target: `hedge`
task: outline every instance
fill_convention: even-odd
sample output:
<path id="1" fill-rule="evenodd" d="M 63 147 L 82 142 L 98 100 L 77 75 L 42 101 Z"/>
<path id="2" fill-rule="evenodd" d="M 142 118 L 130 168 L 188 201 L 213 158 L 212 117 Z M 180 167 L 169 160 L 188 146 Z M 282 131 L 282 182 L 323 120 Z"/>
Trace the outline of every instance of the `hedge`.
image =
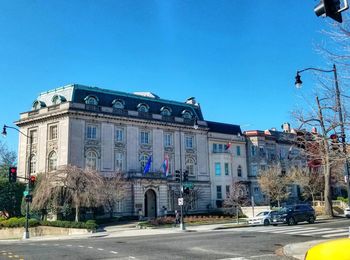
<path id="1" fill-rule="evenodd" d="M 65 228 L 79 228 L 91 230 L 96 230 L 97 226 L 98 226 L 94 220 L 89 220 L 86 222 L 82 222 L 60 221 L 39 221 L 36 219 L 29 219 L 28 224 L 29 222 L 29 227 L 33 227 L 41 225 L 44 226 L 62 227 Z M 9 228 L 18 227 L 24 227 L 25 225 L 25 217 L 20 218 L 14 217 L 9 219 L 0 221 L 0 228 L 3 227 L 11 227 Z"/>

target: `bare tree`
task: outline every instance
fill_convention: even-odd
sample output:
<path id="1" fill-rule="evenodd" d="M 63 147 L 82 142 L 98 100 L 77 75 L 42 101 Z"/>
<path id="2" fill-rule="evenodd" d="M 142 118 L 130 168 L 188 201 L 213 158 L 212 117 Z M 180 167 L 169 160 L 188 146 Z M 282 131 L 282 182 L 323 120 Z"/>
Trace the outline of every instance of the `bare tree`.
<path id="1" fill-rule="evenodd" d="M 303 168 L 292 167 L 288 172 L 288 175 L 293 182 L 301 188 L 303 197 L 307 199 L 311 197 L 312 201 L 313 203 L 316 195 L 321 193 L 324 189 L 324 176 L 322 172 L 316 171 L 305 167 Z"/>
<path id="2" fill-rule="evenodd" d="M 54 172 L 46 173 L 42 174 L 40 181 L 35 189 L 33 199 L 32 208 L 39 210 L 46 208 L 51 204 L 56 208 L 64 203 L 71 202 L 75 208 L 75 221 L 79 221 L 79 213 L 81 207 L 89 207 L 93 205 L 99 205 L 100 201 L 100 194 L 99 192 L 102 186 L 102 178 L 97 172 L 89 170 L 84 170 L 75 166 L 67 165 Z"/>
<path id="3" fill-rule="evenodd" d="M 281 202 L 289 197 L 289 193 L 286 188 L 291 184 L 290 180 L 283 170 L 280 164 L 275 164 L 270 166 L 269 166 L 264 170 L 261 171 L 258 177 L 258 182 L 260 186 L 262 192 L 268 196 L 271 202 L 276 200 L 279 208 Z"/>
<path id="4" fill-rule="evenodd" d="M 107 210 L 109 213 L 110 219 L 111 217 L 112 219 L 115 206 L 115 205 L 123 199 L 125 195 L 128 183 L 127 182 L 122 173 L 117 172 L 108 177 L 103 178 L 103 185 L 102 190 L 101 188 L 99 192 L 101 197 L 101 202 Z"/>
<path id="5" fill-rule="evenodd" d="M 235 180 L 233 180 L 231 184 L 229 193 L 224 201 L 223 205 L 225 210 L 225 211 L 231 214 L 235 214 L 235 212 L 241 212 L 241 207 L 244 206 L 248 205 L 250 202 L 250 200 L 248 196 L 247 188 L 245 184 L 239 181 Z"/>

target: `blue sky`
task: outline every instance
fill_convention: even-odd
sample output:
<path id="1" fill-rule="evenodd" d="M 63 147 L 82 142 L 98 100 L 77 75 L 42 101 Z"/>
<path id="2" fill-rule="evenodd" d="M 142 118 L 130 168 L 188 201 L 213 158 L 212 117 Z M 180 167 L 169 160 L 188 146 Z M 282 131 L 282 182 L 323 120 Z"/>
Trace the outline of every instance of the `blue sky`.
<path id="1" fill-rule="evenodd" d="M 295 70 L 311 66 L 323 67 L 329 64 L 315 52 L 315 46 L 323 42 L 325 37 L 320 31 L 328 27 L 329 19 L 317 18 L 312 9 L 320 1 L 264 0 L 243 1 L 231 0 L 131 0 L 60 1 L 32 0 L 0 0 L 0 82 L 2 97 L 0 123 L 11 125 L 18 119 L 21 112 L 28 111 L 40 92 L 72 83 L 82 84 L 126 92 L 150 91 L 165 99 L 182 101 L 193 95 L 201 105 L 205 119 L 241 125 L 243 130 L 277 128 L 284 122 L 291 121 L 290 112 L 299 101 L 294 85 Z M 11 131 L 5 141 L 13 151 L 17 149 L 17 132 Z"/>

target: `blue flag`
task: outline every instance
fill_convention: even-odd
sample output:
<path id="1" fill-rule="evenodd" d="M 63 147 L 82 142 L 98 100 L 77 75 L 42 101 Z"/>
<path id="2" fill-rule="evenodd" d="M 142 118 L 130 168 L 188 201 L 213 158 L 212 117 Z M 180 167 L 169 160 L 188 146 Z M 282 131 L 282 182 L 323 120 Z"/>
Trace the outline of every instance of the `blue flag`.
<path id="1" fill-rule="evenodd" d="M 149 172 L 151 167 L 152 159 L 152 155 L 150 155 L 146 164 L 144 168 L 143 174 L 145 174 Z"/>

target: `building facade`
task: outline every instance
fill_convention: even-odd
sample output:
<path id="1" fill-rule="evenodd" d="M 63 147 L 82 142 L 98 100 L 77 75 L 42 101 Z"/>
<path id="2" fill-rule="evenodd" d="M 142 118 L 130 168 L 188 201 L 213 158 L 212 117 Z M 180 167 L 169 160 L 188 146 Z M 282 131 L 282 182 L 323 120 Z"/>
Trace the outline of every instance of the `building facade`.
<path id="1" fill-rule="evenodd" d="M 132 94 L 78 85 L 70 85 L 41 93 L 33 103 L 32 111 L 21 113 L 20 118 L 16 123 L 20 130 L 31 138 L 20 135 L 19 139 L 18 160 L 18 175 L 24 175 L 29 169 L 32 174 L 47 172 L 54 172 L 58 167 L 70 164 L 95 170 L 106 176 L 116 172 L 123 172 L 130 182 L 125 198 L 117 205 L 115 210 L 117 214 L 130 215 L 137 215 L 141 214 L 147 217 L 153 217 L 161 215 L 164 208 L 170 211 L 177 209 L 177 197 L 179 197 L 179 184 L 175 181 L 174 174 L 175 170 L 188 171 L 190 180 L 200 191 L 201 196 L 192 201 L 189 210 L 194 212 L 207 209 L 211 201 L 210 180 L 208 158 L 207 124 L 203 119 L 200 107 L 192 97 L 185 102 L 178 102 L 162 99 L 151 93 L 140 93 Z M 162 165 L 166 157 L 169 163 L 169 172 L 167 177 L 162 170 Z M 144 169 L 151 156 L 152 162 L 148 173 L 144 173 Z M 30 154 L 30 166 L 26 163 L 29 159 Z M 198 127 L 194 127 L 195 122 Z"/>
<path id="2" fill-rule="evenodd" d="M 241 131 L 240 126 L 207 121 L 207 125 L 209 129 L 208 133 L 209 167 L 210 173 L 212 202 L 211 205 L 214 208 L 223 208 L 223 202 L 230 193 L 230 189 L 234 188 L 233 184 L 238 182 L 244 184 L 247 188 L 244 192 L 248 192 L 249 188 L 246 151 L 246 141 Z"/>

